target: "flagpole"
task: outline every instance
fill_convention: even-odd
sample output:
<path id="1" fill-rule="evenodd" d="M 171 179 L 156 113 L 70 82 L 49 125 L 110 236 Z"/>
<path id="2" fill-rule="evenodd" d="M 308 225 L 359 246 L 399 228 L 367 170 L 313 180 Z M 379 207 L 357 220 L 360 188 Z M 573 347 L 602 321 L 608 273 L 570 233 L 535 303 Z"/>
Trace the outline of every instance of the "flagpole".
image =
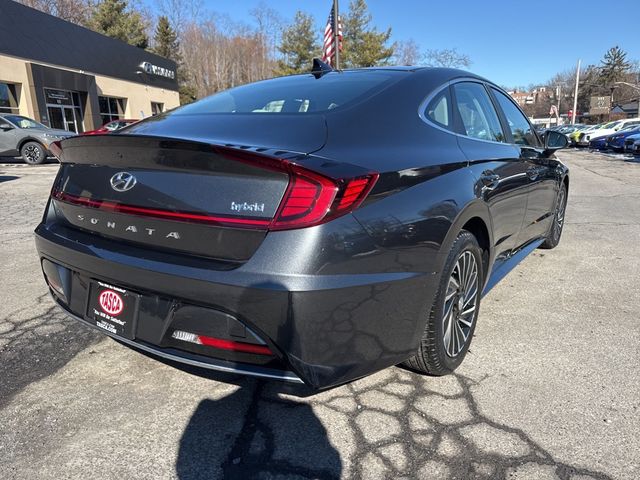
<path id="1" fill-rule="evenodd" d="M 339 42 L 339 19 L 338 0 L 333 0 L 334 16 L 333 35 L 334 39 L 335 61 L 334 69 L 338 70 L 340 69 Z"/>

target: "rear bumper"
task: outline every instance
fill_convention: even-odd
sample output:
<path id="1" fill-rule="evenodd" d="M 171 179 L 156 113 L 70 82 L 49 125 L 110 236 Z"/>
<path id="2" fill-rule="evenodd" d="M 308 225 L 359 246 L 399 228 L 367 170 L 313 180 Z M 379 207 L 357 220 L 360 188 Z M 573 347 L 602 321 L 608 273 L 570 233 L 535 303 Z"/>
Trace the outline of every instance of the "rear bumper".
<path id="1" fill-rule="evenodd" d="M 59 298 L 52 293 L 51 296 L 53 300 L 63 312 L 72 318 L 89 327 L 107 335 L 133 348 L 155 355 L 164 359 L 196 367 L 228 373 L 233 373 L 246 375 L 269 379 L 301 384 L 304 383 L 299 377 L 292 372 L 284 370 L 270 369 L 244 363 L 232 362 L 219 359 L 204 357 L 177 350 L 165 349 L 137 340 L 131 340 L 112 334 L 89 323 L 66 308 Z"/>
<path id="2" fill-rule="evenodd" d="M 274 245 L 263 245 L 250 261 L 238 268 L 220 271 L 212 260 L 173 256 L 145 250 L 53 224 L 41 224 L 36 230 L 36 246 L 40 257 L 70 270 L 76 279 L 76 286 L 69 304 L 56 300 L 68 314 L 88 325 L 87 308 L 88 280 L 99 280 L 178 305 L 193 305 L 232 315 L 265 342 L 276 356 L 273 362 L 254 363 L 250 357 L 229 355 L 222 358 L 215 352 L 211 356 L 166 346 L 166 336 L 172 326 L 171 316 L 159 321 L 158 327 L 145 327 L 147 333 L 142 335 L 141 324 L 132 339 L 116 338 L 125 344 L 174 361 L 220 371 L 232 372 L 305 384 L 317 390 L 346 382 L 403 361 L 414 353 L 422 334 L 435 289 L 435 255 L 429 273 L 404 272 L 351 274 L 338 272 L 370 271 L 371 259 L 349 256 L 335 263 L 327 274 L 305 273 L 319 269 L 310 267 L 310 262 L 321 263 L 312 251 L 301 250 L 302 245 L 325 252 L 324 244 L 309 244 L 310 238 L 335 240 L 335 230 L 343 228 L 340 223 L 354 222 L 353 218 L 345 217 L 335 222 L 305 230 L 276 233 L 280 237 Z M 360 268 L 357 263 L 366 261 L 369 266 Z M 361 242 L 368 243 L 366 236 L 359 236 Z M 378 257 L 375 261 L 382 265 L 385 259 Z M 302 273 L 292 273 L 281 265 L 287 265 L 291 270 Z M 283 259 L 282 252 L 289 252 L 290 256 Z"/>

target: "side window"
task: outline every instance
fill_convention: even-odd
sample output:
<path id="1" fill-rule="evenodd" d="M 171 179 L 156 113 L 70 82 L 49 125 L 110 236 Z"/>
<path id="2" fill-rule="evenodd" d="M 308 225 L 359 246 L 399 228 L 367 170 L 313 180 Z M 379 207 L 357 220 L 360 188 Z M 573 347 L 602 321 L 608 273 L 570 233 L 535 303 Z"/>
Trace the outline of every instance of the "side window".
<path id="1" fill-rule="evenodd" d="M 522 145 L 538 146 L 538 140 L 528 120 L 516 106 L 511 99 L 501 92 L 493 88 L 491 88 L 505 116 L 513 137 L 514 143 Z"/>
<path id="2" fill-rule="evenodd" d="M 437 94 L 428 104 L 425 111 L 425 116 L 437 125 L 447 129 L 452 129 L 451 106 L 451 100 L 449 94 L 449 88 L 447 87 Z"/>
<path id="3" fill-rule="evenodd" d="M 465 135 L 472 138 L 489 141 L 504 142 L 505 138 L 497 114 L 483 85 L 475 82 L 463 82 L 454 84 L 454 88 L 456 100 L 456 107 L 461 119 L 465 131 Z"/>

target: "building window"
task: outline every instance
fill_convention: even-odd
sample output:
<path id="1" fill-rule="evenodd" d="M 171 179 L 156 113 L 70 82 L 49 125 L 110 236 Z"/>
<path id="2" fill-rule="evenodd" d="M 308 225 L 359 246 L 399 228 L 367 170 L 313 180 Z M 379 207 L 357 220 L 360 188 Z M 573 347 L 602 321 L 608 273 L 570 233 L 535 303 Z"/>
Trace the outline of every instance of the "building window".
<path id="1" fill-rule="evenodd" d="M 17 85 L 13 84 L 4 83 L 0 83 L 0 113 L 11 113 L 15 114 L 19 113 L 18 102 L 18 93 Z"/>
<path id="2" fill-rule="evenodd" d="M 112 121 L 124 118 L 125 106 L 126 99 L 113 97 L 100 96 L 98 97 L 99 103 L 99 107 L 102 124 L 105 124 Z"/>
<path id="3" fill-rule="evenodd" d="M 162 103 L 155 102 L 151 102 L 151 112 L 152 116 L 158 115 L 164 111 L 164 104 Z"/>

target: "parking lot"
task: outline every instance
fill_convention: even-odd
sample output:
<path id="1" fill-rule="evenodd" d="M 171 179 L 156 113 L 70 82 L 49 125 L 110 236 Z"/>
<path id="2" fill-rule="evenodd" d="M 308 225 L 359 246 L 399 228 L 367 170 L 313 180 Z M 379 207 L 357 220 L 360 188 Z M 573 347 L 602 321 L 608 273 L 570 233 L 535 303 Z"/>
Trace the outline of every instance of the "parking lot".
<path id="1" fill-rule="evenodd" d="M 571 189 L 563 242 L 553 251 L 536 250 L 484 299 L 471 351 L 456 375 L 440 378 L 424 377 L 396 367 L 333 390 L 306 397 L 284 391 L 281 384 L 231 376 L 182 371 L 131 350 L 68 319 L 53 306 L 40 273 L 31 233 L 39 221 L 57 165 L 29 167 L 18 164 L 0 164 L 1 241 L 0 278 L 0 479 L 125 478 L 385 478 L 634 479 L 640 477 L 640 286 L 640 163 L 626 161 L 623 156 L 567 150 L 558 154 L 571 168 Z"/>

